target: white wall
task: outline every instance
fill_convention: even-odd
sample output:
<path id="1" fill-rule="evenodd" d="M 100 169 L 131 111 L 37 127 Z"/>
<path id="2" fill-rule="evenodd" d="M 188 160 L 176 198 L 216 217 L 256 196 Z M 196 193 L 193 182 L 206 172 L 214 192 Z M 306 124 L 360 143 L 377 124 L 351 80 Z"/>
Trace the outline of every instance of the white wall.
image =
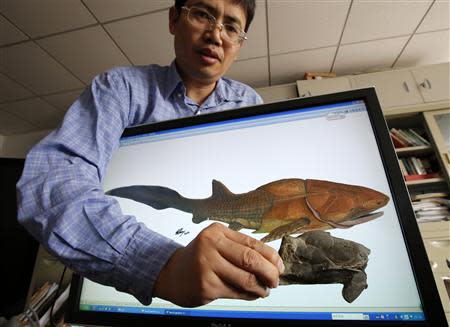
<path id="1" fill-rule="evenodd" d="M 50 132 L 50 130 L 43 131 L 39 131 L 25 134 L 6 136 L 0 136 L 0 157 L 19 158 L 25 158 L 26 155 L 31 148 Z"/>

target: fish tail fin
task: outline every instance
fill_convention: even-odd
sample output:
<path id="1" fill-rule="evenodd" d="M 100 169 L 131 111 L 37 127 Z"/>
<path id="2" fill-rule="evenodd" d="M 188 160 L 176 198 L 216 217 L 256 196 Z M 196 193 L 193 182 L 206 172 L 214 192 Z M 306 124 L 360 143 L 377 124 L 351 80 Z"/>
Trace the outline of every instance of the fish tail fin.
<path id="1" fill-rule="evenodd" d="M 160 186 L 153 186 L 135 185 L 131 186 L 116 188 L 108 191 L 104 194 L 130 199 L 148 205 L 156 209 L 177 208 L 179 203 L 183 199 L 181 195 L 177 192 L 169 188 Z"/>

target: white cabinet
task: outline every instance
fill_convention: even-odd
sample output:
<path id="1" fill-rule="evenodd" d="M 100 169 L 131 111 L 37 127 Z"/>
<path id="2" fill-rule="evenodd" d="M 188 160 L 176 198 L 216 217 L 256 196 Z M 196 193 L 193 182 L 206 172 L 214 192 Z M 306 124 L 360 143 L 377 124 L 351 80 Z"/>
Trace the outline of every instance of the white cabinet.
<path id="1" fill-rule="evenodd" d="M 262 97 L 265 103 L 267 103 L 279 101 L 286 100 L 298 97 L 297 88 L 295 83 L 291 83 L 289 84 L 285 84 L 274 86 L 265 87 L 256 89 L 257 93 Z"/>
<path id="2" fill-rule="evenodd" d="M 382 108 L 385 111 L 392 107 L 407 106 L 424 102 L 417 87 L 414 78 L 409 70 L 395 70 L 393 71 L 389 71 L 359 75 L 351 77 L 352 83 L 355 88 L 362 88 L 374 86 Z"/>
<path id="3" fill-rule="evenodd" d="M 441 63 L 443 64 L 438 64 L 410 69 L 415 79 L 418 88 L 423 98 L 426 103 L 446 100 L 450 99 L 450 63 Z"/>
<path id="4" fill-rule="evenodd" d="M 307 97 L 338 92 L 351 90 L 352 89 L 350 81 L 347 77 L 338 77 L 336 78 L 330 78 L 315 80 L 301 80 L 297 81 L 297 86 L 299 97 Z"/>
<path id="5" fill-rule="evenodd" d="M 450 62 L 420 67 L 408 68 L 356 75 L 351 75 L 334 78 L 329 78 L 318 80 L 301 80 L 297 81 L 298 97 L 304 97 L 313 96 L 369 87 L 375 87 L 383 112 L 395 114 L 409 111 L 411 108 L 420 109 L 419 111 L 433 110 L 443 102 L 450 102 Z M 425 104 L 430 107 L 427 109 L 423 109 Z"/>

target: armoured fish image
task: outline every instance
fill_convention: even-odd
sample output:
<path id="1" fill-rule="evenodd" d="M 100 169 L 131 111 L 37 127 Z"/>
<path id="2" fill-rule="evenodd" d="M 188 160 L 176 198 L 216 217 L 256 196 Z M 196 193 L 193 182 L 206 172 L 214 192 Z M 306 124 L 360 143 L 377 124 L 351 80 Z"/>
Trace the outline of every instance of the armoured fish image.
<path id="1" fill-rule="evenodd" d="M 283 179 L 266 184 L 246 193 L 235 194 L 230 191 L 220 182 L 213 180 L 212 185 L 212 196 L 204 199 L 191 199 L 183 197 L 177 192 L 167 187 L 138 185 L 116 188 L 105 193 L 109 195 L 131 199 L 145 204 L 157 209 L 173 208 L 193 214 L 192 222 L 199 223 L 208 219 L 228 223 L 230 229 L 239 230 L 243 228 L 253 229 L 255 233 L 270 233 L 260 240 L 266 242 L 278 239 L 284 236 L 314 230 L 319 230 L 335 228 L 348 228 L 374 219 L 381 216 L 384 212 L 372 212 L 388 204 L 389 197 L 384 194 L 366 187 L 311 179 Z"/>
<path id="2" fill-rule="evenodd" d="M 351 241 L 331 236 L 330 233 L 322 231 L 309 231 L 297 237 L 284 236 L 279 251 L 279 253 L 285 266 L 285 271 L 280 277 L 280 285 L 301 284 L 325 284 L 340 283 L 344 285 L 342 295 L 347 302 L 351 303 L 360 295 L 362 291 L 368 287 L 367 282 L 367 276 L 365 272 L 367 265 L 370 250 L 361 244 Z"/>

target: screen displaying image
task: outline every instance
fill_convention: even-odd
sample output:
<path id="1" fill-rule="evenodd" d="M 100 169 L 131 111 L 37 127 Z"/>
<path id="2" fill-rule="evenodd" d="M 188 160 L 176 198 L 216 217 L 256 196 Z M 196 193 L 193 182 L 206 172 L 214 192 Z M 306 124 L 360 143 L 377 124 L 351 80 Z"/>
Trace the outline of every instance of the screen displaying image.
<path id="1" fill-rule="evenodd" d="M 118 200 L 124 214 L 132 215 L 151 229 L 186 246 L 199 232 L 212 223 L 218 222 L 264 242 L 278 251 L 284 251 L 286 268 L 290 273 L 268 297 L 251 301 L 220 299 L 198 308 L 183 308 L 155 297 L 150 306 L 143 306 L 132 296 L 84 279 L 80 300 L 80 311 L 108 311 L 146 314 L 278 319 L 424 320 L 421 301 L 388 181 L 365 103 L 360 100 L 329 105 L 306 108 L 125 137 L 114 155 L 103 183 L 104 191 Z"/>

